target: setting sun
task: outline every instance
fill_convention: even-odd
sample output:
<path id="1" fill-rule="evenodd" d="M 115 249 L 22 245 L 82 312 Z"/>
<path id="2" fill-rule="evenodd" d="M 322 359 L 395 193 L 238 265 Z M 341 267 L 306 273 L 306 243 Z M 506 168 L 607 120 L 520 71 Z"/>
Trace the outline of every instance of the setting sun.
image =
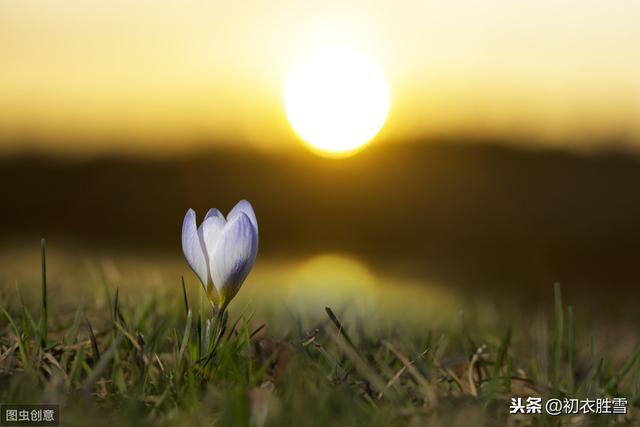
<path id="1" fill-rule="evenodd" d="M 389 90 L 382 74 L 376 65 L 354 52 L 344 49 L 325 49 L 305 57 L 292 71 L 286 83 L 285 92 L 285 109 L 287 117 L 292 127 L 301 139 L 321 154 L 332 156 L 342 156 L 351 154 L 365 145 L 380 131 L 388 114 L 390 103 Z"/>

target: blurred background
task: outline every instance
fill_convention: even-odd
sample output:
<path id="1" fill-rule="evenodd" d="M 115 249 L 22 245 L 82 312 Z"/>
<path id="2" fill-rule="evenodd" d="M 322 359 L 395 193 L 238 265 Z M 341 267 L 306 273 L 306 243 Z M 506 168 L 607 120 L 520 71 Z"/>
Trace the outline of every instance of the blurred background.
<path id="1" fill-rule="evenodd" d="M 46 237 L 52 250 L 76 260 L 86 257 L 112 260 L 115 266 L 140 257 L 175 262 L 175 275 L 193 276 L 181 262 L 180 232 L 183 215 L 192 206 L 201 216 L 212 206 L 227 212 L 241 197 L 252 201 L 260 224 L 260 253 L 256 267 L 276 282 L 284 270 L 268 270 L 274 265 L 296 266 L 320 259 L 306 274 L 356 272 L 345 283 L 369 277 L 399 278 L 419 286 L 435 285 L 465 295 L 506 296 L 535 303 L 558 280 L 572 297 L 633 303 L 639 290 L 640 230 L 640 40 L 640 3 L 629 1 L 473 1 L 294 2 L 112 1 L 4 0 L 0 4 L 0 279 L 7 288 L 22 277 L 37 273 L 38 239 Z M 327 158 L 307 149 L 288 124 L 282 95 L 288 74 L 302 55 L 324 44 L 343 44 L 367 56 L 384 74 L 391 100 L 387 121 L 371 143 L 350 158 Z M 72 262 L 57 270 L 68 274 L 79 265 Z M 376 279 L 383 286 L 394 286 L 394 280 Z M 322 289 L 320 278 L 310 286 Z"/>

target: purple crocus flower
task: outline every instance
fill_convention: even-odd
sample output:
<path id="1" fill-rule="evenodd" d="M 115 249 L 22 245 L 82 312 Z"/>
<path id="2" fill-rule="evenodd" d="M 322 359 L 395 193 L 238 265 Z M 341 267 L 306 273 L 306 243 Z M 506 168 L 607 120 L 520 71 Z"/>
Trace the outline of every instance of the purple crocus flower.
<path id="1" fill-rule="evenodd" d="M 230 301 L 235 296 L 254 265 L 258 249 L 258 229 L 257 220 L 252 207 L 248 201 L 242 200 L 234 206 L 225 219 L 218 209 L 210 209 L 201 224 L 197 227 L 195 211 L 190 208 L 185 215 L 182 230 L 182 243 L 183 251 L 186 261 L 199 278 L 211 302 L 219 309 L 224 310 Z"/>

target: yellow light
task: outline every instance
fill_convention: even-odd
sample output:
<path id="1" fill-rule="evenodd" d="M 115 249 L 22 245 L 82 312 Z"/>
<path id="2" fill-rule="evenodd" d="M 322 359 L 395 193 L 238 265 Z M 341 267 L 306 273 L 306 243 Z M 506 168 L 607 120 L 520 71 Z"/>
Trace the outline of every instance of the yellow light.
<path id="1" fill-rule="evenodd" d="M 358 151 L 378 133 L 382 127 L 389 111 L 390 99 L 387 85 L 381 72 L 375 65 L 353 51 L 341 48 L 330 48 L 318 51 L 304 58 L 292 71 L 286 83 L 284 101 L 286 115 L 293 129 L 313 150 L 324 155 L 338 157 L 349 155 Z"/>

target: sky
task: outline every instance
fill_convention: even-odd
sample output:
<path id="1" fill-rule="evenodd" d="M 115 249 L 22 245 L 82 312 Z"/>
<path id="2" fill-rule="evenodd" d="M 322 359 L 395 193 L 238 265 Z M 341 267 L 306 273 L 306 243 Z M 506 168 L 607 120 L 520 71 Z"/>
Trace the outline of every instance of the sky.
<path id="1" fill-rule="evenodd" d="M 25 143 L 44 150 L 63 151 L 143 150 L 158 151 L 190 148 L 199 144 L 237 144 L 260 147 L 280 148 L 299 143 L 284 115 L 283 92 L 288 73 L 306 53 L 328 45 L 344 46 L 362 53 L 382 70 L 391 94 L 391 111 L 378 139 L 389 143 L 445 135 L 486 136 L 582 148 L 615 138 L 640 146 L 640 1 L 549 0 L 355 1 L 299 1 L 109 0 L 0 0 L 0 149 L 24 148 Z"/>

